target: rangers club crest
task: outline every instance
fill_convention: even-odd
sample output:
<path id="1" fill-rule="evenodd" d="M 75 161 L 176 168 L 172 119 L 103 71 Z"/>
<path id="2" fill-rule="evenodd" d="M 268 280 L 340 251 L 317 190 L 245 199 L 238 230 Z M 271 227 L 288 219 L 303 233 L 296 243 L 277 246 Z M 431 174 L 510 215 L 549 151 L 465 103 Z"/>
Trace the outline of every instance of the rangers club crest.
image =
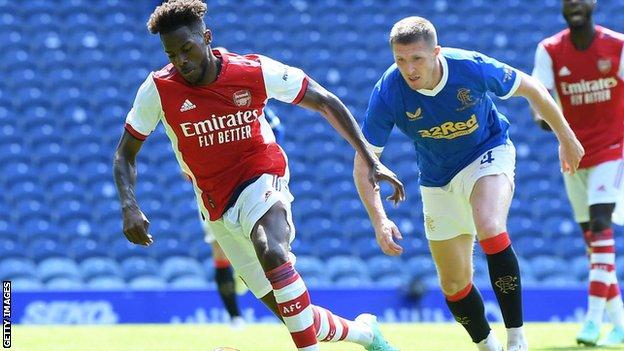
<path id="1" fill-rule="evenodd" d="M 252 98 L 251 93 L 249 90 L 245 89 L 244 90 L 240 90 L 235 92 L 233 95 L 233 101 L 236 106 L 241 107 L 249 107 L 251 104 Z"/>
<path id="2" fill-rule="evenodd" d="M 457 94 L 457 98 L 461 105 L 460 107 L 455 110 L 458 111 L 462 111 L 470 108 L 478 103 L 479 101 L 473 99 L 470 89 L 464 88 L 459 88 Z"/>
<path id="3" fill-rule="evenodd" d="M 612 63 L 610 59 L 608 58 L 604 58 L 606 59 L 599 59 L 597 62 L 597 67 L 599 71 L 603 74 L 606 74 L 611 71 L 612 65 Z"/>

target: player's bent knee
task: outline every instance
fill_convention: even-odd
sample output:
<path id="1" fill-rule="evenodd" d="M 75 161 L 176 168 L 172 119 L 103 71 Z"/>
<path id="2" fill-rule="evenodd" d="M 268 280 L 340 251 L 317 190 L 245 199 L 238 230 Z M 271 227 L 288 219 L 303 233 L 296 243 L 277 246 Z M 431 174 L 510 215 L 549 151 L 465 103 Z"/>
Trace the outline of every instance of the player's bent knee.
<path id="1" fill-rule="evenodd" d="M 289 261 L 288 252 L 281 244 L 275 244 L 271 245 L 268 245 L 257 251 L 257 255 L 264 270 L 267 271 L 276 268 Z"/>
<path id="2" fill-rule="evenodd" d="M 446 295 L 450 296 L 454 295 L 466 287 L 472 280 L 472 275 L 462 277 L 444 278 L 440 277 L 440 284 L 442 292 Z"/>
<path id="3" fill-rule="evenodd" d="M 505 224 L 501 221 L 493 219 L 487 219 L 475 224 L 478 234 L 480 240 L 486 239 L 497 235 L 502 232 L 506 231 Z"/>

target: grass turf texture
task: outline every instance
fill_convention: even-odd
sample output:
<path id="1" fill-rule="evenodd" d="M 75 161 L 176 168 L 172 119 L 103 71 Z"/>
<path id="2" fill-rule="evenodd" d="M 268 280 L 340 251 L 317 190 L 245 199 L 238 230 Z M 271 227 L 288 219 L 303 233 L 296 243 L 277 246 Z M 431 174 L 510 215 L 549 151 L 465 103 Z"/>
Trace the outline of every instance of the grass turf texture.
<path id="1" fill-rule="evenodd" d="M 242 332 L 233 331 L 226 325 L 126 325 L 104 326 L 27 326 L 13 325 L 12 344 L 11 350 L 38 351 L 64 351 L 81 350 L 132 351 L 141 350 L 158 351 L 211 350 L 225 346 L 245 351 L 270 351 L 293 350 L 294 348 L 285 327 L 277 324 L 260 324 L 250 325 Z M 383 324 L 382 329 L 384 335 L 402 351 L 476 350 L 461 326 L 457 324 Z M 587 349 L 575 344 L 575 336 L 581 325 L 564 323 L 532 323 L 526 325 L 531 350 L 554 350 L 558 351 Z M 320 349 L 330 351 L 364 350 L 357 345 L 350 343 L 323 343 Z M 494 330 L 504 344 L 505 338 L 504 325 L 494 325 Z M 599 348 L 603 350 L 624 350 L 624 344 L 619 347 Z M 602 333 L 608 332 L 606 325 Z"/>

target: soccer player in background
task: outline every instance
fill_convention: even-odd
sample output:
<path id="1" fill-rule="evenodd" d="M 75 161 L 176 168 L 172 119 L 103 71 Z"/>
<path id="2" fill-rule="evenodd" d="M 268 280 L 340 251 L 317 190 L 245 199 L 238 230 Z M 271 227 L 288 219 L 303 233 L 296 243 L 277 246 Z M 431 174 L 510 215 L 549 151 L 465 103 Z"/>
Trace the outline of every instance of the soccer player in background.
<path id="1" fill-rule="evenodd" d="M 514 96 L 524 96 L 552 127 L 560 143 L 561 168 L 573 174 L 584 152 L 552 98 L 537 80 L 481 53 L 438 46 L 435 28 L 430 21 L 420 17 L 407 17 L 394 24 L 389 39 L 395 62 L 374 86 L 362 128 L 371 149 L 380 155 L 394 125 L 414 141 L 417 163 L 420 170 L 420 186 L 425 222 L 425 231 L 448 307 L 455 318 L 464 327 L 479 350 L 501 351 L 503 347 L 491 330 L 485 315 L 482 297 L 472 282 L 473 267 L 472 256 L 475 235 L 486 255 L 492 285 L 499 303 L 507 331 L 507 351 L 526 351 L 528 347 L 524 332 L 520 273 L 517 259 L 507 232 L 506 221 L 514 189 L 515 149 L 508 136 L 509 121 L 496 109 L 488 91 L 504 99 Z M 379 192 L 366 185 L 366 164 L 359 152 L 354 159 L 354 175 L 358 191 L 373 224 L 377 241 L 385 254 L 400 255 L 403 249 L 395 240 L 403 238 L 398 228 L 385 214 Z"/>
<path id="2" fill-rule="evenodd" d="M 318 341 L 350 341 L 361 345 L 368 350 L 395 350 L 383 338 L 375 317 L 369 314 L 362 314 L 353 321 L 345 320 L 320 307 L 311 304 L 306 286 L 289 259 L 290 243 L 294 237 L 291 208 L 293 198 L 288 189 L 289 175 L 286 156 L 275 140 L 263 113 L 266 101 L 273 98 L 319 112 L 362 155 L 370 189 L 379 187 L 378 180 L 388 180 L 394 188 L 393 201 L 398 202 L 404 198 L 403 184 L 367 148 L 356 121 L 341 101 L 300 70 L 259 55 L 240 56 L 211 50 L 212 32 L 206 28 L 203 18 L 207 7 L 201 0 L 172 0 L 157 7 L 146 25 L 152 34 L 158 33 L 164 49 L 171 63 L 149 75 L 139 89 L 132 108 L 127 117 L 125 130 L 114 156 L 114 175 L 122 209 L 124 234 L 129 241 L 141 245 L 151 245 L 152 238 L 148 231 L 149 222 L 141 210 L 134 193 L 136 178 L 136 156 L 144 141 L 161 120 L 183 172 L 191 176 L 198 204 L 212 232 L 235 269 L 255 296 L 263 301 L 286 325 L 298 350 L 319 350 Z"/>
<path id="3" fill-rule="evenodd" d="M 562 0 L 562 13 L 568 28 L 542 41 L 537 47 L 533 75 L 557 96 L 565 116 L 586 151 L 576 174 L 563 174 L 565 186 L 576 220 L 579 224 L 588 247 L 590 261 L 588 310 L 583 326 L 577 337 L 577 342 L 586 345 L 612 345 L 624 342 L 624 310 L 617 279 L 615 263 L 615 245 L 612 227 L 612 216 L 617 203 L 622 201 L 622 194 L 624 119 L 624 35 L 594 24 L 592 16 L 596 0 Z M 601 325 L 605 308 L 614 327 L 607 336 L 599 341 Z M 539 113 L 535 113 L 536 119 L 542 128 L 549 130 Z"/>

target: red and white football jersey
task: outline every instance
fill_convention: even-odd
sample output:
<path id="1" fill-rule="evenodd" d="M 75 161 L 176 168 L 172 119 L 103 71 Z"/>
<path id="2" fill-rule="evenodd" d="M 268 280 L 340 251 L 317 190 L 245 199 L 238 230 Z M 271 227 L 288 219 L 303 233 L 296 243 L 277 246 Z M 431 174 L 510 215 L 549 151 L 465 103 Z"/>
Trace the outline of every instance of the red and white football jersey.
<path id="1" fill-rule="evenodd" d="M 192 180 L 200 209 L 213 221 L 222 217 L 226 204 L 239 184 L 265 173 L 283 176 L 287 168 L 287 157 L 275 141 L 275 137 L 263 113 L 267 100 L 273 98 L 295 105 L 301 101 L 307 88 L 308 78 L 302 70 L 288 66 L 266 57 L 257 55 L 222 54 L 215 49 L 214 54 L 223 59 L 219 77 L 211 84 L 204 86 L 189 86 L 171 63 L 159 71 L 150 74 L 139 89 L 132 108 L 126 119 L 126 130 L 136 138 L 144 140 L 154 129 L 161 120 L 183 172 L 189 175 Z"/>
<path id="2" fill-rule="evenodd" d="M 572 43 L 569 29 L 564 30 L 554 36 L 544 39 L 538 46 L 535 56 L 535 65 L 532 75 L 538 79 L 550 90 L 555 90 L 563 112 L 571 127 L 585 149 L 586 154 L 581 161 L 580 168 L 587 168 L 608 161 L 622 158 L 624 145 L 624 35 L 599 26 L 595 26 L 595 38 L 588 49 L 581 51 L 576 49 Z"/>

